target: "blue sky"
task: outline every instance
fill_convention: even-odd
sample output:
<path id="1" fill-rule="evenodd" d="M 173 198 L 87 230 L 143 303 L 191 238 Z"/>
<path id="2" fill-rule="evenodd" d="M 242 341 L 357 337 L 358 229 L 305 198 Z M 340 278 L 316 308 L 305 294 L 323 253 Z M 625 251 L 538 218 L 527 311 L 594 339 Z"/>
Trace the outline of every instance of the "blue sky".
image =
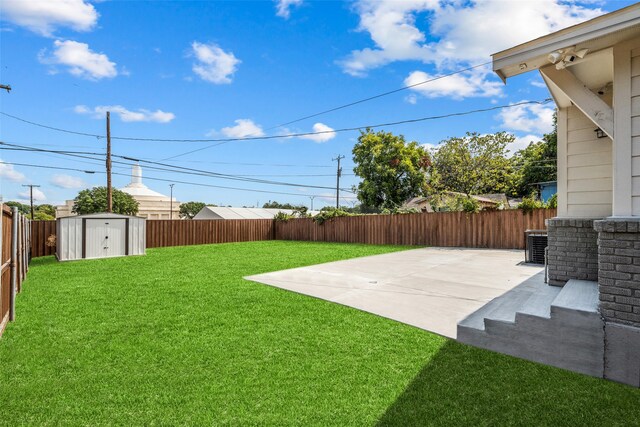
<path id="1" fill-rule="evenodd" d="M 486 66 L 358 105 L 284 126 L 278 125 L 340 105 L 488 61 L 491 53 L 628 5 L 634 2 L 564 2 L 556 0 L 519 1 L 363 0 L 352 2 L 292 0 L 266 1 L 172 1 L 2 0 L 0 14 L 0 83 L 12 85 L 13 91 L 0 93 L 0 111 L 44 125 L 102 136 L 105 131 L 104 111 L 111 111 L 113 137 L 172 139 L 212 139 L 285 134 L 355 127 L 543 99 L 549 96 L 538 75 L 530 72 L 503 84 Z M 168 195 L 170 182 L 176 182 L 173 195 L 180 201 L 196 200 L 225 205 L 250 206 L 272 200 L 310 205 L 310 195 L 315 195 L 314 208 L 334 203 L 335 155 L 345 155 L 341 187 L 349 187 L 357 182 L 352 173 L 351 150 L 359 132 L 345 132 L 293 138 L 231 142 L 217 146 L 209 142 L 112 141 L 115 154 L 231 175 L 328 188 L 312 188 L 239 181 L 149 169 L 142 163 L 147 186 Z M 550 130 L 552 105 L 520 107 L 462 117 L 383 128 L 432 147 L 445 138 L 473 131 L 484 133 L 506 130 L 517 136 L 513 151 Z M 0 164 L 1 192 L 5 200 L 25 199 L 23 184 L 39 184 L 38 203 L 59 204 L 87 186 L 104 185 L 105 175 Z M 0 115 L 0 141 L 48 149 L 104 152 L 105 140 L 44 129 Z M 103 171 L 102 161 L 39 153 L 1 150 L 0 158 L 4 162 Z M 128 184 L 129 164 L 114 164 L 114 183 L 118 188 Z M 248 191 L 190 185 L 178 181 L 242 188 Z M 206 149 L 187 155 L 179 154 L 202 148 Z"/>

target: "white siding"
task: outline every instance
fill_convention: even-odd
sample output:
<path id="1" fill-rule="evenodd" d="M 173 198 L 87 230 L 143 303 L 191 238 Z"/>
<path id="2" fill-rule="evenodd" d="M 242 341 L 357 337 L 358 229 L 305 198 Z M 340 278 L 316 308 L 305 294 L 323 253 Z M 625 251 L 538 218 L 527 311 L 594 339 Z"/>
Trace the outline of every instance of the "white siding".
<path id="1" fill-rule="evenodd" d="M 632 163 L 632 208 L 634 216 L 640 216 L 640 49 L 634 49 L 631 54 L 632 55 L 631 64 L 631 109 Z"/>
<path id="2" fill-rule="evenodd" d="M 567 193 L 566 198 L 567 208 L 566 215 L 570 217 L 602 217 L 611 215 L 612 207 L 612 142 L 610 138 L 597 138 L 595 133 L 596 125 L 590 120 L 576 107 L 568 107 L 567 112 L 567 140 L 566 161 Z"/>
<path id="3" fill-rule="evenodd" d="M 144 255 L 146 248 L 146 219 L 137 217 L 128 217 L 121 214 L 95 214 L 83 216 L 76 216 L 60 218 L 57 221 L 57 246 L 56 255 L 60 261 L 73 260 L 82 259 L 83 251 L 83 220 L 90 222 L 99 219 L 113 219 L 112 224 L 129 221 L 129 226 L 125 233 L 128 233 L 128 248 L 129 255 Z M 91 240 L 95 240 L 95 236 L 91 237 L 88 232 L 87 238 Z M 91 247 L 92 242 L 87 241 L 87 250 Z M 127 239 L 123 233 L 121 239 Z M 89 259 L 92 253 L 86 254 Z M 103 230 L 101 235 L 105 235 Z M 110 236 L 110 238 L 117 236 Z M 110 256 L 113 254 L 106 254 Z"/>

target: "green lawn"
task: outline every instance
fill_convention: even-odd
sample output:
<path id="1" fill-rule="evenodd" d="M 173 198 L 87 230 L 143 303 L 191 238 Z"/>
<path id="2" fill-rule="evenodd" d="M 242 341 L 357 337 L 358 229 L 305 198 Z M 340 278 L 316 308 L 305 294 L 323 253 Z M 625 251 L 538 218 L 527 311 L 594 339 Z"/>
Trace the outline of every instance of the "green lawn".
<path id="1" fill-rule="evenodd" d="M 246 275 L 404 249 L 399 247 L 293 242 L 256 242 L 148 250 L 148 256 L 60 263 L 49 257 L 34 260 L 22 293 L 17 298 L 17 321 L 9 325 L 0 342 L 0 425 L 34 425 L 416 425 L 631 425 L 640 423 L 640 390 L 464 346 L 421 330 L 346 307 L 243 280 Z"/>

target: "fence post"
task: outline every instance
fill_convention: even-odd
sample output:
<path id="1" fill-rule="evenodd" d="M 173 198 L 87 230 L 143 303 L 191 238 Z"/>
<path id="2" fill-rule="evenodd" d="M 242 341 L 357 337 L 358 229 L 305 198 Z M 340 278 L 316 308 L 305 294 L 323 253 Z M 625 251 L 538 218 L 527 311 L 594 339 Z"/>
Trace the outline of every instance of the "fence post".
<path id="1" fill-rule="evenodd" d="M 11 279 L 10 284 L 11 288 L 10 295 L 10 315 L 9 320 L 12 321 L 15 319 L 15 304 L 17 281 L 17 263 L 18 229 L 19 216 L 17 207 L 12 207 L 12 220 L 11 243 Z"/>

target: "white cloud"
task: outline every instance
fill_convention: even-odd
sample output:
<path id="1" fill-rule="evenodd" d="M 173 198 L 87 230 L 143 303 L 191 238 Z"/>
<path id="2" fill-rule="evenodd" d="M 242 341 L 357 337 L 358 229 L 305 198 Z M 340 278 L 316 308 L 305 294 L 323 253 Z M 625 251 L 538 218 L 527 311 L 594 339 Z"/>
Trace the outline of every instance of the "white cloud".
<path id="1" fill-rule="evenodd" d="M 51 178 L 50 183 L 55 186 L 60 188 L 69 189 L 78 189 L 86 187 L 88 185 L 82 179 L 68 175 L 62 174 L 56 174 Z"/>
<path id="2" fill-rule="evenodd" d="M 404 98 L 406 102 L 413 105 L 417 104 L 417 96 L 414 94 L 409 94 Z"/>
<path id="3" fill-rule="evenodd" d="M 285 19 L 288 19 L 290 16 L 291 8 L 300 6 L 303 2 L 303 0 L 276 0 L 276 15 Z"/>
<path id="4" fill-rule="evenodd" d="M 69 40 L 65 41 L 56 40 L 54 43 L 54 49 L 51 55 L 47 55 L 46 50 L 41 51 L 39 55 L 39 59 L 41 63 L 54 66 L 58 65 L 68 67 L 68 72 L 75 76 L 91 80 L 99 80 L 105 78 L 112 78 L 118 75 L 115 62 L 110 61 L 105 53 L 96 53 L 91 50 L 87 44 Z"/>
<path id="5" fill-rule="evenodd" d="M 310 140 L 319 143 L 323 143 L 328 141 L 336 137 L 336 132 L 334 132 L 334 129 L 322 123 L 315 123 L 313 126 L 312 131 L 317 134 L 301 136 L 300 138 Z"/>
<path id="6" fill-rule="evenodd" d="M 532 142 L 536 143 L 542 140 L 541 136 L 530 134 L 523 136 L 516 136 L 514 142 L 510 143 L 507 147 L 511 154 L 513 154 L 518 151 L 527 147 Z"/>
<path id="7" fill-rule="evenodd" d="M 502 83 L 494 80 L 488 80 L 486 72 L 474 70 L 467 73 L 454 75 L 413 87 L 412 90 L 428 98 L 443 97 L 450 97 L 454 99 L 462 99 L 468 97 L 485 97 L 500 96 L 502 89 Z M 409 86 L 432 79 L 436 76 L 420 71 L 413 71 L 404 81 L 405 85 Z"/>
<path id="8" fill-rule="evenodd" d="M 530 80 L 530 84 L 535 87 L 542 88 L 547 88 L 546 84 L 542 81 L 533 79 L 534 80 Z"/>
<path id="9" fill-rule="evenodd" d="M 25 175 L 15 170 L 13 165 L 10 164 L 0 163 L 0 174 L 0 178 L 6 179 L 13 182 L 19 182 L 25 180 Z M 4 160 L 0 159 L 1 163 Z"/>
<path id="10" fill-rule="evenodd" d="M 397 60 L 415 60 L 442 65 L 446 62 L 483 62 L 489 60 L 489 55 L 498 51 L 600 15 L 604 13 L 601 9 L 590 9 L 573 3 L 556 0 L 515 1 L 493 0 L 462 2 L 455 0 L 359 0 L 354 8 L 361 18 L 358 30 L 369 33 L 376 47 L 353 51 L 342 63 L 345 72 L 355 75 L 365 74 L 369 70 Z M 428 19 L 424 19 L 424 14 L 429 14 Z"/>
<path id="11" fill-rule="evenodd" d="M 229 138 L 235 138 L 258 137 L 264 136 L 265 134 L 260 125 L 256 124 L 252 120 L 248 119 L 238 119 L 233 122 L 237 124 L 235 126 L 225 127 L 221 129 L 221 133 L 225 136 Z"/>
<path id="12" fill-rule="evenodd" d="M 81 114 L 87 114 L 97 119 L 103 119 L 107 111 L 117 115 L 124 122 L 144 122 L 167 123 L 172 121 L 175 117 L 173 113 L 160 110 L 152 111 L 144 109 L 139 109 L 135 111 L 132 111 L 120 105 L 102 106 L 97 106 L 93 108 L 90 108 L 84 105 L 78 105 L 74 107 L 74 112 Z"/>
<path id="13" fill-rule="evenodd" d="M 501 50 L 600 15 L 604 12 L 597 8 L 588 8 L 575 3 L 558 0 L 529 0 L 517 1 L 489 0 L 462 2 L 458 0 L 359 0 L 353 7 L 360 17 L 359 31 L 369 33 L 374 46 L 353 51 L 339 63 L 346 73 L 356 76 L 365 76 L 368 71 L 396 61 L 418 61 L 434 66 L 437 74 L 489 61 L 491 54 Z M 466 79 L 457 82 L 465 87 L 469 83 L 468 78 L 482 76 L 482 85 L 493 91 L 492 81 L 488 81 L 489 72 L 465 73 Z M 488 89 L 484 88 L 465 96 L 484 96 Z M 469 92 L 464 88 L 455 92 Z M 427 89 L 420 87 L 419 91 L 423 93 Z"/>
<path id="14" fill-rule="evenodd" d="M 193 64 L 192 69 L 199 77 L 208 82 L 216 84 L 228 84 L 232 82 L 232 77 L 241 61 L 231 52 L 226 52 L 215 44 L 205 44 L 194 41 L 191 46 L 191 55 L 195 57 L 197 62 Z"/>
<path id="15" fill-rule="evenodd" d="M 539 134 L 543 134 L 551 132 L 553 128 L 553 120 L 554 108 L 549 106 L 537 104 L 528 104 L 502 109 L 496 118 L 501 120 L 500 126 L 506 130 L 518 131 Z"/>
<path id="16" fill-rule="evenodd" d="M 0 14 L 3 20 L 7 20 L 44 36 L 51 36 L 55 29 L 61 27 L 68 27 L 77 31 L 89 31 L 95 27 L 99 16 L 93 5 L 84 0 L 3 0 L 0 4 Z"/>
<path id="17" fill-rule="evenodd" d="M 43 201 L 47 199 L 45 194 L 39 189 L 37 188 L 33 188 L 33 198 L 34 202 Z M 28 189 L 24 191 L 19 193 L 18 194 L 19 197 L 25 200 L 30 200 L 30 190 Z"/>

